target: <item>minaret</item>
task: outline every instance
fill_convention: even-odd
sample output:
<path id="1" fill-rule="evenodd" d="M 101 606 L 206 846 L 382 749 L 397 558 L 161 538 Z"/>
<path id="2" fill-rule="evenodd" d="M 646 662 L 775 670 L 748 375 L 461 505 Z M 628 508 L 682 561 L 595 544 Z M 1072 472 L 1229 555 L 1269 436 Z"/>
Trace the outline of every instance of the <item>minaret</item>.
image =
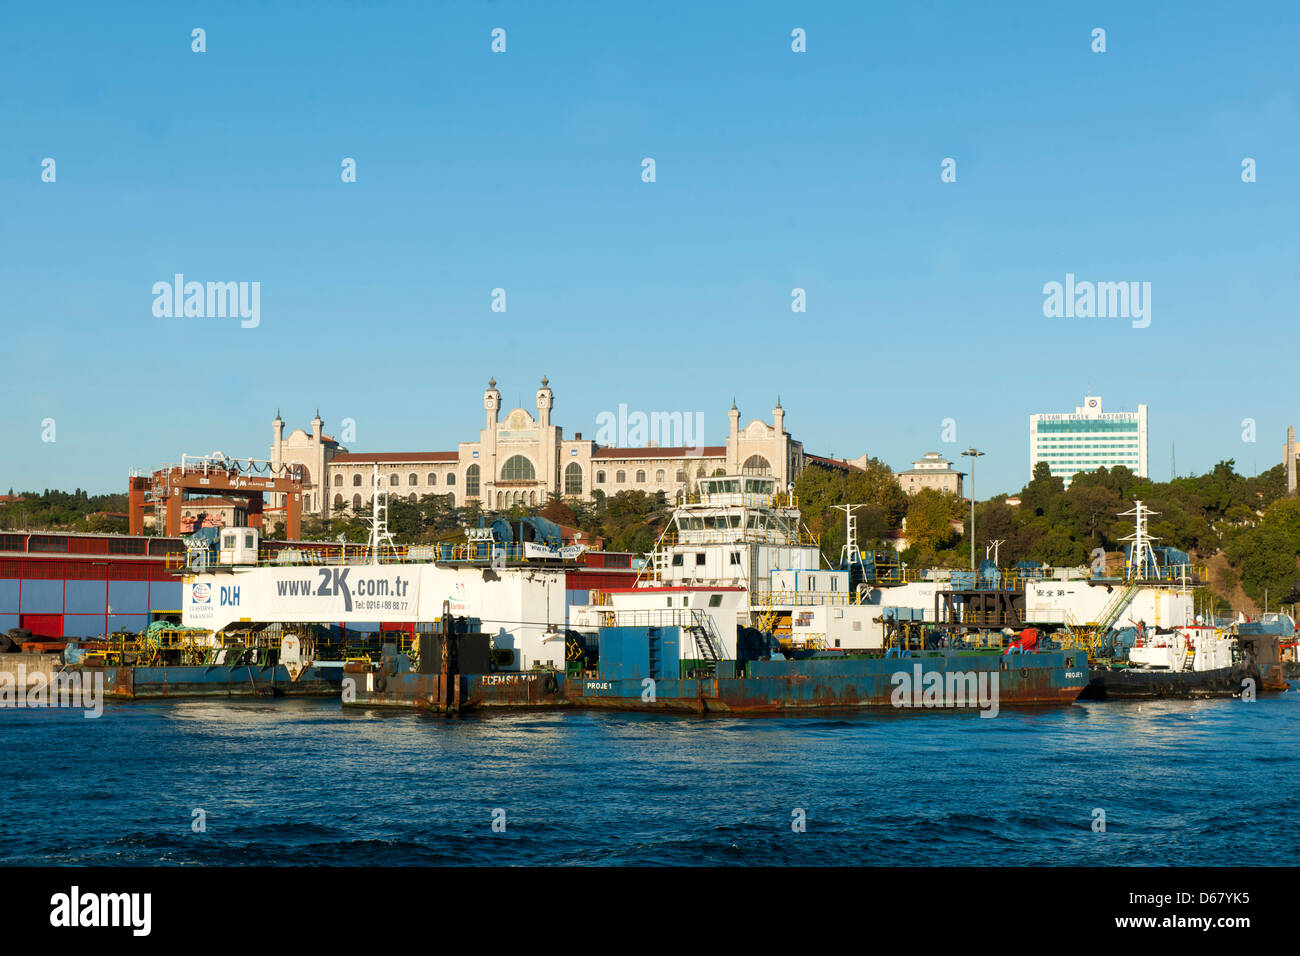
<path id="1" fill-rule="evenodd" d="M 775 437 L 775 448 L 771 458 L 774 476 L 778 479 L 778 490 L 784 490 L 789 478 L 789 459 L 788 438 L 784 429 L 784 411 L 779 396 L 773 412 L 773 418 Z"/>
<path id="2" fill-rule="evenodd" d="M 730 475 L 739 473 L 739 453 L 739 423 L 740 413 L 733 397 L 733 404 L 729 412 L 729 433 L 727 441 L 727 471 Z"/>
<path id="3" fill-rule="evenodd" d="M 282 460 L 282 449 L 284 422 L 281 416 L 279 408 L 273 423 L 273 439 L 271 459 L 276 468 L 277 473 Z"/>
<path id="4" fill-rule="evenodd" d="M 313 507 L 318 515 L 323 513 L 321 502 L 327 490 L 324 471 L 323 422 L 318 407 L 311 423 L 313 435 L 312 459 L 314 468 L 306 484 L 306 488 L 311 488 L 315 494 L 317 500 L 313 502 L 309 500 L 307 504 Z"/>

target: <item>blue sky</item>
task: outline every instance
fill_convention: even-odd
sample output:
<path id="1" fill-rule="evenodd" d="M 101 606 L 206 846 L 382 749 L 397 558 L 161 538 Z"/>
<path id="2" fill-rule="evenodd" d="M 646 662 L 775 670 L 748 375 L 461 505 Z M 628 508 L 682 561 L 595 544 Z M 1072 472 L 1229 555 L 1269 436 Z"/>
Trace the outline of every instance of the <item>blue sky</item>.
<path id="1" fill-rule="evenodd" d="M 330 431 L 354 418 L 357 451 L 449 449 L 478 436 L 486 379 L 496 376 L 506 408 L 531 399 L 543 373 L 556 391 L 555 421 L 590 438 L 606 409 L 703 411 L 708 441 L 722 442 L 733 395 L 746 422 L 782 399 L 788 430 L 814 454 L 876 455 L 900 470 L 925 451 L 981 447 L 978 495 L 1018 489 L 1028 476 L 1028 414 L 1072 410 L 1086 394 L 1102 394 L 1109 411 L 1149 404 L 1151 475 L 1167 479 L 1172 440 L 1180 474 L 1232 457 L 1248 475 L 1278 462 L 1286 425 L 1300 422 L 1288 352 L 1297 321 L 1300 17 L 1294 4 L 815 4 L 421 3 L 26 5 L 10 8 L 0 40 L 0 284 L 5 348 L 0 485 L 124 491 L 127 471 L 213 450 L 265 457 L 276 408 L 296 428 L 319 407 Z M 237 319 L 154 317 L 152 285 L 180 271 L 188 280 L 261 282 L 261 325 L 244 330 Z M 1044 319 L 1042 286 L 1071 272 L 1086 280 L 1151 282 L 1151 327 L 1116 318 Z M 342 158 L 356 158 L 357 183 L 340 182 Z M 807 290 L 807 313 L 791 313 L 792 288 Z M 957 443 L 939 441 L 943 418 L 957 420 Z M 191 52 L 191 28 L 206 29 L 207 53 Z M 807 53 L 790 51 L 792 28 L 807 30 Z M 957 182 L 939 181 L 944 157 L 957 160 Z M 494 27 L 506 29 L 507 53 L 490 52 Z M 1257 161 L 1258 182 L 1241 182 L 1243 157 Z M 1106 53 L 1090 51 L 1092 28 L 1106 29 Z M 657 182 L 641 182 L 642 158 L 655 158 Z M 43 158 L 56 159 L 57 182 L 41 182 Z M 496 287 L 506 289 L 507 312 L 490 311 Z M 1244 418 L 1255 420 L 1258 442 L 1242 442 Z M 42 442 L 43 419 L 55 419 L 56 441 Z"/>

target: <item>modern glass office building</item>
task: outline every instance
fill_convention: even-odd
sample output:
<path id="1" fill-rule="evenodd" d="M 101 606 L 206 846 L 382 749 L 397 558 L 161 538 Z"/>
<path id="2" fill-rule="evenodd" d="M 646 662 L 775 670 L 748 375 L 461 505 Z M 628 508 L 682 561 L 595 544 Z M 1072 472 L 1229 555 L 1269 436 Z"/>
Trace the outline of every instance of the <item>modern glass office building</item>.
<path id="1" fill-rule="evenodd" d="M 1073 414 L 1036 414 L 1030 416 L 1030 473 L 1041 460 L 1049 465 L 1052 475 L 1062 477 L 1068 487 L 1075 473 L 1122 465 L 1143 477 L 1148 477 L 1147 430 L 1147 405 L 1138 405 L 1136 412 L 1103 413 L 1101 396 L 1088 396 Z"/>

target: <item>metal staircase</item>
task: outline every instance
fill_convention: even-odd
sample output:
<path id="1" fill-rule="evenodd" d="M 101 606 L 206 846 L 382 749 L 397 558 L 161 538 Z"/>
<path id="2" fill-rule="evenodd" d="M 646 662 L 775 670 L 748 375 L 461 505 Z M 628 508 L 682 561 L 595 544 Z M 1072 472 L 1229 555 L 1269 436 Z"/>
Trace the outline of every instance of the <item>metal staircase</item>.
<path id="1" fill-rule="evenodd" d="M 1139 587 L 1138 581 L 1134 580 L 1127 583 L 1124 587 L 1103 610 L 1101 617 L 1097 622 L 1088 622 L 1087 627 L 1095 628 L 1098 635 L 1103 635 L 1111 629 L 1131 602 Z"/>
<path id="2" fill-rule="evenodd" d="M 1073 645 L 1086 649 L 1090 662 L 1107 655 L 1102 653 L 1103 640 L 1132 601 L 1140 586 L 1139 582 L 1131 581 L 1126 583 L 1104 608 L 1097 621 L 1078 622 L 1070 611 L 1066 613 L 1065 629 Z"/>
<path id="3" fill-rule="evenodd" d="M 701 660 L 705 660 L 715 664 L 723 658 L 724 651 L 722 642 L 714 627 L 713 620 L 710 616 L 695 609 L 692 613 L 692 621 L 688 629 L 695 641 Z"/>
<path id="4" fill-rule="evenodd" d="M 768 591 L 758 612 L 755 624 L 756 629 L 763 632 L 771 632 L 777 615 L 775 607 L 775 591 Z"/>

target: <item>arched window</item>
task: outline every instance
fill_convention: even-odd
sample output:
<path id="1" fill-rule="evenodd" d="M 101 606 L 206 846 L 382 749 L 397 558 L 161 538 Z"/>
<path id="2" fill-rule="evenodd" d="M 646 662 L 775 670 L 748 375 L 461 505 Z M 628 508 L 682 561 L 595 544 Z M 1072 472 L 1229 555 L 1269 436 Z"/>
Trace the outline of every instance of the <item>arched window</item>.
<path id="1" fill-rule="evenodd" d="M 697 468 L 696 477 L 703 477 L 706 475 L 706 471 L 705 467 L 701 465 Z"/>
<path id="2" fill-rule="evenodd" d="M 450 473 L 446 476 L 445 483 L 449 486 L 453 486 L 457 484 L 456 479 L 457 477 L 455 473 Z M 477 466 L 471 466 L 476 469 L 477 469 Z M 477 474 L 477 470 L 475 473 Z"/>
<path id="3" fill-rule="evenodd" d="M 355 487 L 360 487 L 362 483 L 362 479 L 360 474 L 354 474 L 352 484 Z"/>
<path id="4" fill-rule="evenodd" d="M 395 473 L 391 473 L 389 482 L 391 487 L 395 487 L 399 485 L 399 476 Z"/>
<path id="5" fill-rule="evenodd" d="M 416 486 L 418 483 L 418 478 L 417 474 L 413 472 L 409 474 L 408 479 L 408 486 Z"/>
<path id="6" fill-rule="evenodd" d="M 676 473 L 676 482 L 681 483 L 686 483 L 688 479 L 686 471 L 679 469 Z"/>
<path id="7" fill-rule="evenodd" d="M 465 473 L 465 493 L 466 497 L 478 497 L 480 494 L 480 469 L 478 464 L 472 464 L 467 469 Z"/>
<path id="8" fill-rule="evenodd" d="M 437 478 L 436 473 L 431 472 L 427 474 L 427 484 L 432 486 L 437 484 Z"/>
<path id="9" fill-rule="evenodd" d="M 513 455 L 503 464 L 501 476 L 503 481 L 517 481 L 534 480 L 536 476 L 532 463 L 523 455 Z"/>
<path id="10" fill-rule="evenodd" d="M 603 470 L 597 472 L 596 477 L 596 483 L 601 484 L 605 483 L 606 479 L 606 474 Z"/>
<path id="11" fill-rule="evenodd" d="M 656 471 L 656 482 L 660 484 L 664 483 L 666 479 L 666 473 L 664 469 L 660 469 Z"/>
<path id="12" fill-rule="evenodd" d="M 335 494 L 333 505 L 336 509 L 342 507 L 344 500 L 342 494 Z"/>
<path id="13" fill-rule="evenodd" d="M 341 487 L 343 484 L 343 476 L 340 474 L 334 474 L 334 485 L 337 487 Z"/>
<path id="14" fill-rule="evenodd" d="M 361 496 L 358 494 L 354 494 L 352 501 L 352 507 L 354 511 L 358 511 L 361 507 Z"/>
<path id="15" fill-rule="evenodd" d="M 565 494 L 570 495 L 582 495 L 582 470 L 580 465 L 576 462 L 570 462 L 565 469 Z"/>
<path id="16" fill-rule="evenodd" d="M 766 458 L 760 455 L 753 455 L 746 460 L 742 467 L 742 474 L 749 475 L 755 475 L 770 476 L 772 473 L 771 465 Z"/>
<path id="17" fill-rule="evenodd" d="M 409 494 L 408 499 L 410 504 L 415 504 L 417 500 L 417 495 L 413 492 Z"/>
<path id="18" fill-rule="evenodd" d="M 638 470 L 636 473 L 636 483 L 645 483 L 646 479 L 646 472 L 643 470 Z"/>
<path id="19" fill-rule="evenodd" d="M 618 484 L 624 484 L 626 481 L 626 473 L 622 470 L 616 471 L 615 482 Z"/>

